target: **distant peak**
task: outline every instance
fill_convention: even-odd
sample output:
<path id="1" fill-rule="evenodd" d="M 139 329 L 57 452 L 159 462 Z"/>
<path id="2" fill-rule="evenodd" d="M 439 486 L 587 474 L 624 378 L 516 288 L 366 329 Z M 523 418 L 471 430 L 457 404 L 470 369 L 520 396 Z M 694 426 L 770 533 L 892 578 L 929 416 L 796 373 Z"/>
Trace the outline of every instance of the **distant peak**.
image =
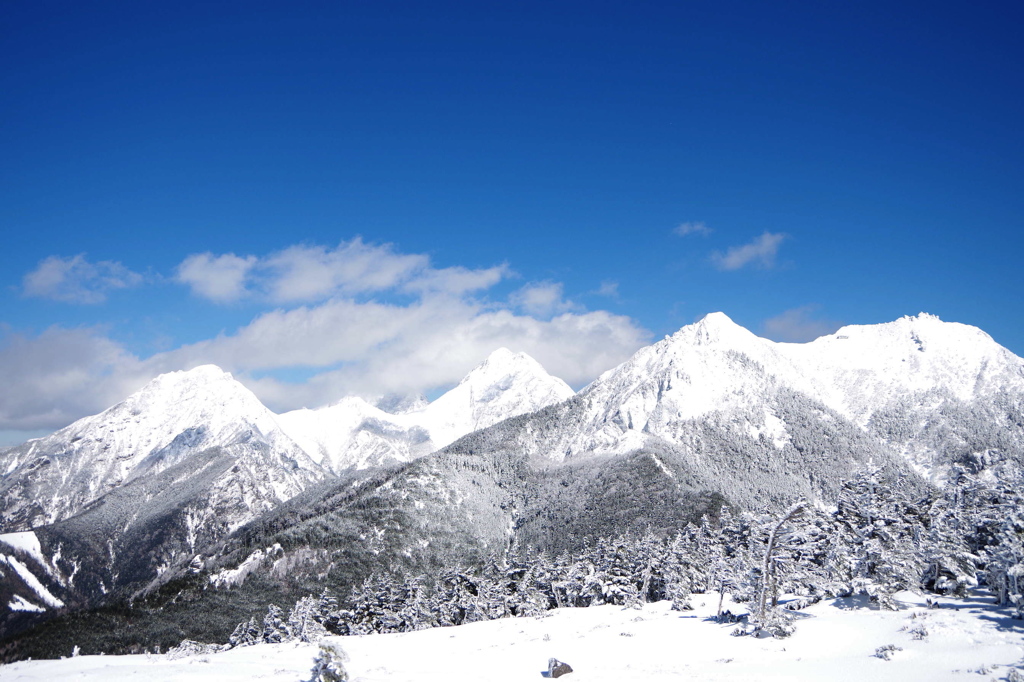
<path id="1" fill-rule="evenodd" d="M 739 326 L 732 319 L 722 312 L 713 312 L 708 314 L 697 323 L 708 328 L 730 328 Z"/>
<path id="2" fill-rule="evenodd" d="M 387 394 L 376 399 L 371 404 L 378 409 L 389 414 L 399 415 L 422 409 L 430 403 L 423 395 L 417 394 L 393 394 Z"/>
<path id="3" fill-rule="evenodd" d="M 196 377 L 223 378 L 221 377 L 233 378 L 231 374 L 222 369 L 218 366 L 213 364 L 203 364 L 195 367 L 191 369 L 178 372 L 174 372 L 170 373 L 185 376 Z"/>
<path id="4" fill-rule="evenodd" d="M 541 364 L 526 353 L 520 352 L 513 352 L 503 347 L 492 352 L 484 361 L 465 376 L 460 384 L 472 383 L 477 384 L 485 383 L 489 384 L 513 376 L 525 377 L 530 376 L 546 378 L 550 376 Z"/>
<path id="5" fill-rule="evenodd" d="M 216 365 L 206 364 L 186 370 L 173 371 L 159 375 L 153 379 L 134 395 L 139 396 L 152 396 L 157 394 L 182 396 L 191 395 L 198 391 L 214 390 L 219 393 L 241 391 L 249 394 L 249 391 L 230 374 Z"/>
<path id="6" fill-rule="evenodd" d="M 523 357 L 529 357 L 522 353 L 515 353 L 504 347 L 500 347 L 489 354 L 483 364 L 494 362 L 508 362 Z"/>
<path id="7" fill-rule="evenodd" d="M 682 328 L 672 336 L 672 340 L 681 341 L 697 345 L 703 345 L 746 338 L 755 336 L 750 332 L 736 323 L 723 312 L 714 312 L 706 315 L 699 321 Z"/>
<path id="8" fill-rule="evenodd" d="M 503 371 L 507 368 L 514 367 L 522 367 L 526 366 L 540 368 L 539 363 L 527 354 L 521 352 L 517 353 L 513 352 L 506 348 L 502 347 L 492 352 L 486 359 L 471 372 L 471 374 L 482 372 L 492 371 L 496 369 Z"/>
<path id="9" fill-rule="evenodd" d="M 150 381 L 149 385 L 169 385 L 181 383 L 188 383 L 198 381 L 209 381 L 225 379 L 233 379 L 231 374 L 212 364 L 205 364 L 186 370 L 178 370 L 160 374 Z"/>

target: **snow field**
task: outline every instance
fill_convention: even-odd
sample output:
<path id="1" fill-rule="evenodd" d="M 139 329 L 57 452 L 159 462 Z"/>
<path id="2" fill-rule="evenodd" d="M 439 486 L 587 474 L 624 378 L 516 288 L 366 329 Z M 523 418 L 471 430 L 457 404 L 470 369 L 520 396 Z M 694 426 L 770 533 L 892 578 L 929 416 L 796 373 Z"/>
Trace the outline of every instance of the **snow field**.
<path id="1" fill-rule="evenodd" d="M 826 601 L 799 612 L 796 634 L 783 640 L 730 636 L 735 626 L 710 622 L 718 602 L 715 595 L 695 595 L 693 612 L 672 612 L 668 601 L 634 609 L 612 606 L 555 610 L 537 618 L 506 619 L 409 633 L 335 638 L 349 655 L 348 667 L 352 682 L 515 682 L 540 679 L 551 656 L 567 662 L 575 669 L 566 682 L 678 681 L 783 682 L 923 682 L 1005 680 L 1013 664 L 1024 665 L 1024 622 L 1009 619 L 1008 610 L 997 609 L 981 599 L 971 601 L 941 600 L 941 609 L 927 609 L 923 597 L 903 592 L 898 597 L 907 608 L 897 612 L 872 610 L 855 600 Z M 172 659 L 165 655 L 83 656 L 55 661 L 22 662 L 0 667 L 0 680 L 24 682 L 61 681 L 186 681 L 190 682 L 260 680 L 291 682 L 308 679 L 318 648 L 315 644 L 260 644 L 219 653 Z M 876 649 L 890 644 L 900 648 L 888 661 L 875 656 Z M 743 605 L 725 604 L 735 613 L 743 613 Z"/>

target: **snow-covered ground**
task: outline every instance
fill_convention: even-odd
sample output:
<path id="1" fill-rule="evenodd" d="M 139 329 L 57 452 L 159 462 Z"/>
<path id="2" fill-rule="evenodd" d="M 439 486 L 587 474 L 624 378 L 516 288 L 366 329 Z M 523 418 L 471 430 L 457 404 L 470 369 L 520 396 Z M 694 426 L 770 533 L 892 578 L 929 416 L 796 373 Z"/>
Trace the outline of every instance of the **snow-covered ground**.
<path id="1" fill-rule="evenodd" d="M 848 600 L 827 601 L 800 611 L 797 633 L 781 640 L 729 636 L 734 627 L 706 620 L 715 611 L 716 597 L 696 595 L 694 612 L 672 612 L 667 601 L 635 609 L 608 606 L 553 611 L 539 618 L 508 619 L 412 633 L 335 638 L 349 655 L 347 667 L 353 682 L 506 682 L 541 679 L 551 656 L 567 662 L 575 669 L 566 682 L 641 681 L 746 681 L 875 682 L 1005 680 L 1014 665 L 1024 667 L 1024 621 L 1011 620 L 1007 611 L 994 608 L 983 598 L 968 601 L 940 600 L 943 608 L 927 609 L 922 597 L 906 593 L 899 595 L 907 608 L 895 613 L 868 609 Z M 121 680 L 219 682 L 250 680 L 308 681 L 317 645 L 288 643 L 247 647 L 220 653 L 173 659 L 163 655 L 83 656 L 55 661 L 27 661 L 0 667 L 0 680 L 33 682 Z M 875 651 L 890 644 L 899 648 L 888 661 L 876 656 Z M 730 605 L 736 614 L 743 608 Z"/>

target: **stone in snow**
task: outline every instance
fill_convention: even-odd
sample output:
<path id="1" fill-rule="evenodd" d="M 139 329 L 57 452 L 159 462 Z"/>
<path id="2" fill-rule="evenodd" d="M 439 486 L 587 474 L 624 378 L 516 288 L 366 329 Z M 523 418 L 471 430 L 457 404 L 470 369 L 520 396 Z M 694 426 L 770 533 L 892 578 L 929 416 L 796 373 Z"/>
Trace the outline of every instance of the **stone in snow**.
<path id="1" fill-rule="evenodd" d="M 550 658 L 548 666 L 547 677 L 553 678 L 557 678 L 563 675 L 573 672 L 571 666 L 566 663 L 562 662 L 555 658 Z"/>

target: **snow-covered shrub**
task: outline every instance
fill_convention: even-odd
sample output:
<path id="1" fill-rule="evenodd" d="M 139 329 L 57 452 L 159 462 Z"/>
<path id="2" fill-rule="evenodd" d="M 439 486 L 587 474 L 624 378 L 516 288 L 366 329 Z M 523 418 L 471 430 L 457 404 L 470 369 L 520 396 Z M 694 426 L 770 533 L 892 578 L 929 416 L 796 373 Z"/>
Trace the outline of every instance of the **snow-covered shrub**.
<path id="1" fill-rule="evenodd" d="M 759 623 L 757 628 L 754 632 L 755 636 L 761 637 L 770 636 L 779 639 L 789 637 L 795 632 L 796 628 L 791 618 L 787 615 L 785 611 L 778 609 L 773 609 L 767 613 L 763 621 Z"/>
<path id="2" fill-rule="evenodd" d="M 223 649 L 223 645 L 204 643 L 186 639 L 177 646 L 170 648 L 166 654 L 168 658 L 173 660 L 196 655 L 204 655 L 218 652 Z"/>
<path id="3" fill-rule="evenodd" d="M 817 595 L 800 597 L 799 597 L 786 602 L 781 607 L 790 611 L 798 611 L 818 603 L 821 601 L 821 597 Z"/>
<path id="4" fill-rule="evenodd" d="M 349 678 L 343 663 L 348 662 L 348 657 L 340 645 L 334 642 L 321 641 L 319 645 L 319 652 L 314 661 L 310 682 L 347 682 Z"/>
<path id="5" fill-rule="evenodd" d="M 1006 678 L 1007 682 L 1024 682 L 1024 672 L 1017 668 L 1011 668 L 1008 673 Z"/>
<path id="6" fill-rule="evenodd" d="M 895 652 L 902 651 L 902 647 L 899 647 L 893 644 L 889 644 L 877 648 L 874 654 L 874 656 L 886 661 L 890 660 Z"/>

